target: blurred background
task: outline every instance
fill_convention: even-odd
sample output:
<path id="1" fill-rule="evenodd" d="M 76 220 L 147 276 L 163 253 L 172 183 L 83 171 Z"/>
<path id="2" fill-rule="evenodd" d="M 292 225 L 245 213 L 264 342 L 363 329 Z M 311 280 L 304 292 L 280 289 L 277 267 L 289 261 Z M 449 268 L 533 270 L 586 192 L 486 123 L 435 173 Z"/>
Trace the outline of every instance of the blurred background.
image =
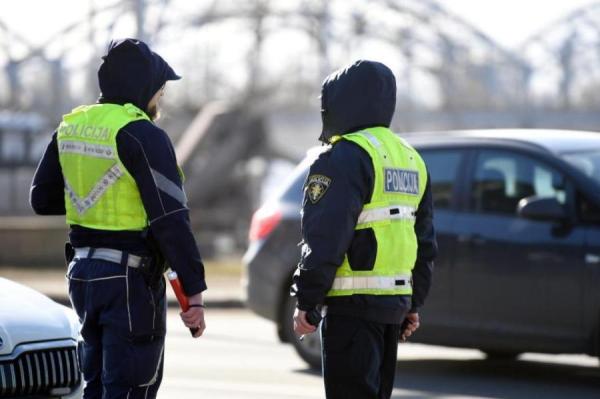
<path id="1" fill-rule="evenodd" d="M 491 128 L 550 128 L 600 131 L 600 1 L 580 0 L 523 1 L 431 0 L 25 0 L 0 0 L 0 276 L 25 284 L 68 306 L 63 249 L 68 233 L 63 217 L 39 217 L 32 214 L 28 201 L 30 183 L 37 164 L 63 114 L 82 104 L 95 102 L 98 97 L 97 70 L 111 38 L 134 37 L 142 39 L 167 60 L 183 80 L 167 84 L 159 124 L 171 137 L 183 170 L 192 223 L 207 270 L 207 334 L 192 345 L 188 331 L 180 324 L 177 305 L 169 291 L 169 329 L 163 396 L 181 398 L 323 398 L 320 373 L 306 365 L 284 341 L 293 341 L 279 325 L 248 312 L 244 283 L 250 273 L 241 266 L 253 212 L 285 182 L 293 169 L 311 147 L 320 145 L 320 84 L 330 72 L 360 58 L 385 62 L 397 77 L 397 108 L 392 128 L 398 133 Z M 394 398 L 598 398 L 600 390 L 597 359 L 589 356 L 525 354 L 517 363 L 503 353 L 487 357 L 479 351 L 404 343 L 400 351 Z M 277 262 L 294 267 L 300 252 L 288 259 L 283 241 L 275 241 Z M 558 306 L 541 295 L 537 300 L 554 321 Z M 581 315 L 576 306 L 558 318 L 565 324 Z M 294 311 L 287 294 L 286 284 L 281 310 Z M 270 232 L 274 226 L 267 211 L 262 220 Z M 500 309 L 513 311 L 504 299 L 496 302 Z M 548 282 L 565 277 L 549 274 Z M 585 291 L 578 286 L 577 296 L 582 299 Z M 267 264 L 266 281 L 273 283 Z M 14 299 L 15 309 L 24 308 Z M 442 295 L 449 289 L 440 285 Z"/>
<path id="2" fill-rule="evenodd" d="M 32 172 L 61 116 L 79 104 L 94 102 L 98 95 L 96 72 L 110 38 L 135 37 L 148 41 L 185 79 L 168 85 L 161 125 L 171 135 L 187 177 L 186 185 L 194 224 L 205 257 L 244 251 L 251 213 L 316 142 L 320 131 L 319 96 L 321 80 L 330 72 L 358 58 L 379 60 L 390 66 L 396 75 L 398 87 L 397 112 L 392 126 L 398 132 L 501 127 L 545 127 L 596 130 L 600 129 L 600 28 L 600 3 L 575 0 L 545 2 L 543 6 L 533 1 L 482 2 L 466 0 L 215 0 L 193 1 L 174 0 L 66 1 L 42 2 L 23 0 L 2 4 L 0 15 L 0 188 L 0 215 L 4 215 L 0 240 L 12 250 L 0 250 L 0 263 L 48 263 L 61 255 L 54 245 L 65 238 L 62 219 L 32 218 L 27 199 Z M 31 238 L 49 243 L 44 248 L 32 249 Z"/>

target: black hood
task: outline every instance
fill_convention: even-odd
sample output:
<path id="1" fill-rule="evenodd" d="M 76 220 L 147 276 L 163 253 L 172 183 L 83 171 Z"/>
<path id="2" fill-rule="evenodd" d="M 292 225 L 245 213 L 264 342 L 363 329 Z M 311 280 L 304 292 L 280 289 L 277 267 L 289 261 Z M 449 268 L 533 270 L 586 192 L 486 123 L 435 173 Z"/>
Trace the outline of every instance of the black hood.
<path id="1" fill-rule="evenodd" d="M 102 56 L 103 62 L 98 71 L 99 86 L 101 91 L 100 102 L 131 103 L 144 111 L 155 93 L 169 80 L 177 80 L 181 78 L 173 70 L 162 57 L 152 51 L 144 42 L 134 39 L 111 40 L 106 56 Z"/>
<path id="2" fill-rule="evenodd" d="M 389 127 L 394 113 L 396 101 L 396 83 L 392 71 L 382 63 L 371 61 L 360 60 L 333 73 L 326 78 L 322 86 L 321 99 L 321 110 L 323 129 L 319 140 L 328 143 L 332 136 L 354 132 L 367 127 L 382 126 Z"/>

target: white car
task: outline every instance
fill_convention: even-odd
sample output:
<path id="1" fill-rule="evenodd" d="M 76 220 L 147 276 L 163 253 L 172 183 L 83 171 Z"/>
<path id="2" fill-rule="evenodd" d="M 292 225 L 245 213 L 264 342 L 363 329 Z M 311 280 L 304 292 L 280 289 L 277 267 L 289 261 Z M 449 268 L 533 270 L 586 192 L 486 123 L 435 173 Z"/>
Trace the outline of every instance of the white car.
<path id="1" fill-rule="evenodd" d="M 82 378 L 77 359 L 80 326 L 77 316 L 71 309 L 57 303 L 37 291 L 4 278 L 0 278 L 0 397 L 16 397 L 23 396 L 41 398 L 80 398 L 82 394 Z"/>

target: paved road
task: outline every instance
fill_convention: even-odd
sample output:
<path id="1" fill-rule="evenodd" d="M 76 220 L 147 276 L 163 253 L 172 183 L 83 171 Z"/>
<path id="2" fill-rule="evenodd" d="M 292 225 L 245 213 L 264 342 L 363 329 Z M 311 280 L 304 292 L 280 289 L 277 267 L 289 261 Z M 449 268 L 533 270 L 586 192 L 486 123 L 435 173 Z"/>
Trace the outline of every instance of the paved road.
<path id="1" fill-rule="evenodd" d="M 166 366 L 165 379 L 159 394 L 159 398 L 192 399 L 319 398 L 323 397 L 321 378 L 319 374 L 308 369 L 289 345 L 283 345 L 278 342 L 273 324 L 244 310 L 210 310 L 207 317 L 208 327 L 205 336 L 193 341 L 188 332 L 180 323 L 174 309 L 169 312 L 169 334 L 166 347 Z M 482 398 L 553 399 L 600 398 L 600 370 L 596 359 L 585 356 L 550 356 L 527 354 L 519 361 L 486 361 L 478 351 L 453 349 L 404 343 L 400 352 L 394 398 Z"/>

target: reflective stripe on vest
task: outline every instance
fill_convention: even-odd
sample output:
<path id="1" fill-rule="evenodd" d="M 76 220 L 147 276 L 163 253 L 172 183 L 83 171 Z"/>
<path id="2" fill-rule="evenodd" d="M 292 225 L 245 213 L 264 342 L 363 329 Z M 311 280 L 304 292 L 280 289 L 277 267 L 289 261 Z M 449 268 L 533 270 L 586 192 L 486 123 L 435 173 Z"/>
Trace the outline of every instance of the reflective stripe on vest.
<path id="1" fill-rule="evenodd" d="M 360 133 L 362 134 L 376 147 L 381 147 L 381 142 L 372 134 L 367 131 L 364 131 Z"/>
<path id="2" fill-rule="evenodd" d="M 85 198 L 78 197 L 66 178 L 64 179 L 65 189 L 73 206 L 77 209 L 80 216 L 97 203 L 105 192 L 113 185 L 114 185 L 123 174 L 123 171 L 117 163 L 109 169 L 100 179 Z"/>
<path id="3" fill-rule="evenodd" d="M 411 275 L 401 274 L 402 275 L 388 276 L 360 276 L 336 277 L 333 282 L 332 289 L 337 290 L 345 291 L 359 289 L 379 289 L 383 290 L 394 289 L 400 287 L 408 287 L 411 283 Z"/>
<path id="4" fill-rule="evenodd" d="M 379 208 L 363 209 L 358 218 L 357 226 L 367 223 L 386 220 L 401 219 L 415 221 L 416 208 L 415 207 L 400 205 L 392 205 Z"/>
<path id="5" fill-rule="evenodd" d="M 374 175 L 373 192 L 369 203 L 364 204 L 355 227 L 356 235 L 361 234 L 360 245 L 367 245 L 365 238 L 371 237 L 375 240 L 373 248 L 360 248 L 364 251 L 373 250 L 372 256 L 346 256 L 337 270 L 334 282 L 326 296 L 344 296 L 356 294 L 379 295 L 408 295 L 412 294 L 411 275 L 417 256 L 417 239 L 414 229 L 417 211 L 427 183 L 427 174 L 424 162 L 418 153 L 402 139 L 386 128 L 376 127 L 340 136 L 337 141 L 342 140 L 352 141 L 366 151 L 372 160 Z M 354 263 L 370 262 L 366 264 L 350 264 L 351 257 Z M 361 231 L 372 230 L 372 234 Z"/>
<path id="6" fill-rule="evenodd" d="M 117 155 L 111 146 L 98 144 L 94 144 L 82 142 L 72 141 L 64 140 L 66 141 L 61 141 L 59 148 L 59 153 L 69 153 L 105 159 L 116 159 Z"/>

